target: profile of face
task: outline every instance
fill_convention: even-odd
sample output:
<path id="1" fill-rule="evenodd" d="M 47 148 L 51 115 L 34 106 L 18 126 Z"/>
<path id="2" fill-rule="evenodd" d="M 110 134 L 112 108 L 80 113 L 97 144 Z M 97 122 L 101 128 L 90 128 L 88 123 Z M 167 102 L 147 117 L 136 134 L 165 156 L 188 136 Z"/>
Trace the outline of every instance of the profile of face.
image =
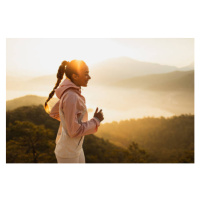
<path id="1" fill-rule="evenodd" d="M 89 74 L 89 69 L 87 65 L 82 65 L 82 66 L 78 68 L 77 73 L 78 74 L 74 74 L 72 75 L 73 81 L 77 86 L 80 86 L 87 87 L 88 82 L 91 78 Z"/>

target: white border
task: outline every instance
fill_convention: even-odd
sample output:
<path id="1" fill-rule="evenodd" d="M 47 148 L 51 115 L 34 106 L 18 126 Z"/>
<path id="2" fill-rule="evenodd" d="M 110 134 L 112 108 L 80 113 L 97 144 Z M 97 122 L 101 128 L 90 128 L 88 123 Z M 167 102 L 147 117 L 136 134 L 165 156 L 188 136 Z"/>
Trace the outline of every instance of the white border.
<path id="1" fill-rule="evenodd" d="M 199 11 L 198 1 L 193 0 L 187 1 L 170 0 L 166 1 L 160 1 L 156 0 L 148 1 L 143 0 L 139 1 L 89 1 L 91 0 L 80 1 L 74 0 L 73 3 L 68 1 L 25 1 L 3 0 L 0 5 L 1 35 L 0 53 L 1 57 L 0 63 L 1 69 L 1 89 L 2 93 L 0 98 L 1 110 L 0 158 L 1 196 L 7 199 L 43 199 L 62 199 L 60 198 L 77 199 L 81 198 L 90 199 L 155 199 L 200 199 L 200 194 L 198 191 L 200 176 L 199 169 L 200 165 L 199 130 L 199 95 L 199 57 L 200 53 L 199 49 L 200 43 L 199 32 Z M 5 164 L 5 65 L 5 38 L 119 38 L 195 38 L 195 122 L 195 164 L 118 164 L 70 165 L 42 164 L 38 165 L 28 164 Z"/>

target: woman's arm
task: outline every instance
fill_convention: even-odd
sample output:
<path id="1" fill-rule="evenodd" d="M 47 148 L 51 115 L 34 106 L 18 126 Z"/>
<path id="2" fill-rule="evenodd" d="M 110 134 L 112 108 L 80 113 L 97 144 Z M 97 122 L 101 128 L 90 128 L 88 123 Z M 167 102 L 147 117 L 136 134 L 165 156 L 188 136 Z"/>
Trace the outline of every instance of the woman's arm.
<path id="1" fill-rule="evenodd" d="M 79 110 L 79 100 L 77 96 L 72 93 L 69 93 L 64 97 L 62 105 L 67 131 L 70 137 L 74 137 L 88 135 L 97 132 L 98 126 L 100 126 L 100 122 L 97 118 L 93 117 L 91 120 L 84 122 L 78 123 L 78 119 L 77 115 Z"/>
<path id="2" fill-rule="evenodd" d="M 59 121 L 62 121 L 60 119 L 59 112 L 59 108 L 60 100 L 58 100 L 58 101 L 53 107 L 51 110 L 50 114 L 49 112 L 50 117 L 51 117 Z"/>

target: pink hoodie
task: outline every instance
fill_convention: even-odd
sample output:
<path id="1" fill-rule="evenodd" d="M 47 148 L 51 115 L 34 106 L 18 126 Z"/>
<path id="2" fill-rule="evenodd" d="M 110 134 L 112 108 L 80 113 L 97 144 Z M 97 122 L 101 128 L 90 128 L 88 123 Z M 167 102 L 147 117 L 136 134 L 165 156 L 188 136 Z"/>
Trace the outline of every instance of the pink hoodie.
<path id="1" fill-rule="evenodd" d="M 81 95 L 81 89 L 68 79 L 65 79 L 61 84 L 55 91 L 56 94 L 59 99 L 59 101 L 55 104 L 50 113 L 51 117 L 61 121 L 59 113 L 59 105 L 63 113 L 66 127 L 69 137 L 73 138 L 74 137 L 78 137 L 95 133 L 100 125 L 100 121 L 96 118 L 94 117 L 90 120 L 88 122 L 88 116 L 87 109 L 85 104 L 85 100 L 84 96 Z M 79 119 L 82 114 L 84 114 L 84 115 L 81 121 Z M 84 113 L 85 110 L 85 115 Z"/>

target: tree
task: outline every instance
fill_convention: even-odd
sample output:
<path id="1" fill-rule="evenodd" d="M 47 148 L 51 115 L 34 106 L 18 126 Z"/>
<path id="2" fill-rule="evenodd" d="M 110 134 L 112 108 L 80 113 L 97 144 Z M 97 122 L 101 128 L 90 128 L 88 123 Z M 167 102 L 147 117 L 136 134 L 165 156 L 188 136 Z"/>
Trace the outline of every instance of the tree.
<path id="1" fill-rule="evenodd" d="M 7 163 L 36 163 L 47 162 L 51 163 L 56 161 L 55 157 L 53 153 L 55 145 L 54 138 L 54 133 L 51 131 L 53 130 L 45 129 L 43 125 L 38 126 L 30 122 L 25 121 L 21 122 L 19 121 L 15 121 L 15 123 L 10 125 L 7 129 L 7 133 L 8 135 L 13 134 L 15 134 L 12 139 L 7 142 L 6 147 L 6 159 Z"/>
<path id="2" fill-rule="evenodd" d="M 133 141 L 129 146 L 128 149 L 127 163 L 146 163 L 148 158 L 148 156 L 145 150 L 139 148 L 138 144 Z"/>

